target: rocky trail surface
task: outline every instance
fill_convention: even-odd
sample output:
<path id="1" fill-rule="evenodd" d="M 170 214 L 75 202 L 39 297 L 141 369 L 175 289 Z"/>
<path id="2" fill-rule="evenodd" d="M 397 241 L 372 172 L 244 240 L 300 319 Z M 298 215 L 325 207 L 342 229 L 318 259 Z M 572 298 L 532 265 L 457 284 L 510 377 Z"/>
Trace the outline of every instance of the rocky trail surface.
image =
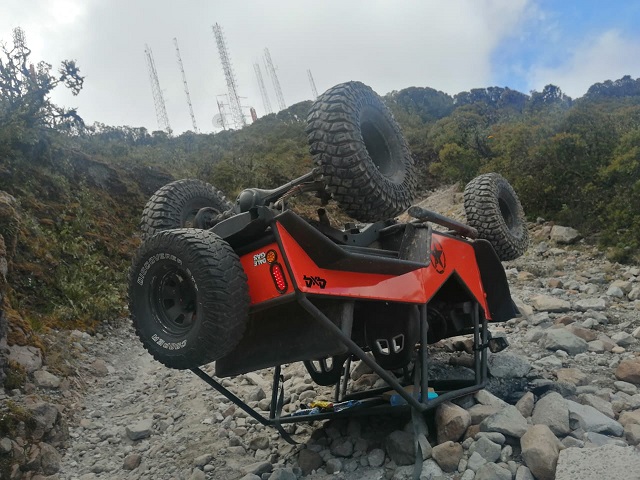
<path id="1" fill-rule="evenodd" d="M 609 263 L 598 249 L 579 239 L 575 231 L 542 223 L 530 226 L 534 242 L 524 257 L 505 265 L 513 296 L 523 315 L 491 329 L 506 335 L 511 347 L 489 358 L 490 382 L 488 389 L 438 407 L 428 419 L 429 433 L 420 439 L 423 455 L 421 480 L 640 479 L 640 268 Z M 299 445 L 287 445 L 273 429 L 263 427 L 188 371 L 169 370 L 151 359 L 125 322 L 121 327 L 108 327 L 95 337 L 77 331 L 50 337 L 63 353 L 55 361 L 68 366 L 66 378 L 49 373 L 50 367 L 38 365 L 35 353 L 22 352 L 24 361 L 32 360 L 30 382 L 21 390 L 12 391 L 6 399 L 26 407 L 36 420 L 38 447 L 28 446 L 22 438 L 0 440 L 0 455 L 13 455 L 23 466 L 14 468 L 9 478 L 38 480 L 105 479 L 204 479 L 247 480 L 412 479 L 415 437 L 408 417 L 358 418 L 294 426 Z M 300 363 L 285 368 L 286 412 L 292 412 L 314 399 L 331 399 L 331 390 L 313 384 Z M 270 370 L 228 378 L 221 382 L 258 410 L 269 410 Z M 470 359 L 468 340 L 453 337 L 432 347 L 433 369 L 464 369 Z M 364 388 L 381 381 L 357 361 L 352 370 L 353 384 Z"/>

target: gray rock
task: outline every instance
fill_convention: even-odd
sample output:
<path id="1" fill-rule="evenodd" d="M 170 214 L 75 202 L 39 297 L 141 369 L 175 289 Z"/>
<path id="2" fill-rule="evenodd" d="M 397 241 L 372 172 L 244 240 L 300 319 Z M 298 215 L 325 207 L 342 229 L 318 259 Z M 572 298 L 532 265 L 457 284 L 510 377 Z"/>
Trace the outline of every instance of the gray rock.
<path id="1" fill-rule="evenodd" d="M 606 445 L 601 447 L 585 449 L 575 448 L 568 448 L 560 452 L 556 472 L 556 480 L 615 480 L 630 479 L 630 472 L 634 475 L 640 471 L 640 455 L 634 447 L 622 447 L 610 445 Z"/>
<path id="2" fill-rule="evenodd" d="M 475 474 L 474 472 L 470 470 L 466 470 L 462 475 L 460 478 L 460 480 L 474 480 L 475 476 Z"/>
<path id="3" fill-rule="evenodd" d="M 98 376 L 103 377 L 108 375 L 109 373 L 109 369 L 106 363 L 103 359 L 96 359 L 91 365 L 91 369 L 96 376 Z"/>
<path id="4" fill-rule="evenodd" d="M 551 392 L 540 399 L 536 404 L 531 419 L 533 424 L 540 424 L 548 426 L 555 435 L 564 436 L 571 432 L 569 418 L 569 410 L 565 400 L 559 393 Z"/>
<path id="5" fill-rule="evenodd" d="M 32 373 L 41 368 L 42 366 L 42 355 L 40 349 L 32 346 L 24 346 L 15 345 L 8 347 L 9 352 L 8 361 L 17 363 L 25 369 L 27 373 Z"/>
<path id="6" fill-rule="evenodd" d="M 634 286 L 628 294 L 628 299 L 631 301 L 639 300 L 640 298 L 640 286 Z"/>
<path id="7" fill-rule="evenodd" d="M 538 311 L 551 312 L 566 312 L 570 310 L 571 306 L 569 302 L 565 300 L 553 296 L 545 295 L 537 295 L 531 299 L 532 306 Z"/>
<path id="8" fill-rule="evenodd" d="M 473 452 L 470 456 L 467 463 L 467 468 L 475 472 L 483 465 L 487 463 L 487 460 L 481 456 L 478 452 Z"/>
<path id="9" fill-rule="evenodd" d="M 618 438 L 611 437 L 597 433 L 593 432 L 587 432 L 584 436 L 585 441 L 587 442 L 587 446 L 595 446 L 599 447 L 608 444 L 621 446 L 626 447 L 627 443 L 622 440 Z"/>
<path id="10" fill-rule="evenodd" d="M 422 459 L 425 460 L 429 458 L 431 458 L 432 452 L 432 447 L 430 443 L 424 434 L 419 434 L 418 437 L 418 441 L 422 455 Z"/>
<path id="11" fill-rule="evenodd" d="M 557 370 L 562 368 L 563 364 L 561 359 L 554 355 L 549 355 L 534 362 L 535 366 L 544 370 Z"/>
<path id="12" fill-rule="evenodd" d="M 523 356 L 507 352 L 499 352 L 501 353 L 492 354 L 488 360 L 488 367 L 490 375 L 497 378 L 506 378 L 523 377 L 527 375 L 531 369 L 531 365 L 527 359 Z"/>
<path id="13" fill-rule="evenodd" d="M 35 424 L 35 428 L 32 435 L 37 440 L 42 439 L 47 434 L 54 430 L 60 416 L 57 408 L 52 404 L 44 402 L 27 406 L 27 410 L 30 412 Z"/>
<path id="14" fill-rule="evenodd" d="M 591 406 L 610 418 L 615 418 L 615 414 L 612 407 L 612 404 L 599 396 L 592 394 L 584 394 L 580 396 L 580 401 L 585 405 Z"/>
<path id="15" fill-rule="evenodd" d="M 330 447 L 330 451 L 334 456 L 341 457 L 349 457 L 353 454 L 354 448 L 352 440 L 349 438 L 338 438 L 332 442 Z"/>
<path id="16" fill-rule="evenodd" d="M 316 470 L 322 466 L 324 462 L 320 454 L 309 449 L 304 449 L 299 452 L 298 458 L 298 464 L 302 471 L 304 475 L 308 475 L 314 470 Z"/>
<path id="17" fill-rule="evenodd" d="M 526 465 L 538 480 L 554 480 L 555 471 L 559 453 L 562 445 L 547 425 L 533 425 L 528 430 L 521 438 L 522 457 Z"/>
<path id="18" fill-rule="evenodd" d="M 195 458 L 193 462 L 193 465 L 201 468 L 208 464 L 213 458 L 213 454 L 204 454 Z"/>
<path id="19" fill-rule="evenodd" d="M 56 473 L 60 470 L 60 465 L 61 459 L 60 455 L 56 449 L 52 446 L 42 441 L 39 445 L 39 459 L 40 467 L 45 475 L 52 475 Z"/>
<path id="20" fill-rule="evenodd" d="M 415 459 L 414 450 L 414 443 L 413 434 L 398 430 L 389 434 L 385 440 L 385 445 L 388 456 L 398 465 L 409 465 L 413 463 Z"/>
<path id="21" fill-rule="evenodd" d="M 502 445 L 506 442 L 506 438 L 503 434 L 496 432 L 478 432 L 473 439 L 478 440 L 483 437 L 484 437 L 497 444 Z"/>
<path id="22" fill-rule="evenodd" d="M 153 423 L 152 419 L 143 419 L 136 423 L 126 427 L 126 431 L 127 435 L 130 439 L 134 441 L 139 440 L 150 437 L 152 433 L 152 429 Z"/>
<path id="23" fill-rule="evenodd" d="M 488 391 L 483 389 L 475 393 L 474 397 L 478 403 L 485 405 L 494 405 L 500 407 L 504 407 L 508 406 L 508 403 L 501 399 L 497 397 Z"/>
<path id="24" fill-rule="evenodd" d="M 509 445 L 508 445 L 503 448 L 502 449 L 500 455 L 500 461 L 505 463 L 509 461 L 511 458 L 513 454 L 513 448 Z"/>
<path id="25" fill-rule="evenodd" d="M 0 453 L 3 454 L 7 454 L 11 452 L 12 450 L 12 445 L 11 440 L 7 437 L 5 437 L 0 440 Z"/>
<path id="26" fill-rule="evenodd" d="M 268 449 L 270 445 L 270 441 L 268 436 L 261 436 L 263 435 L 252 438 L 249 443 L 249 448 L 253 450 L 263 450 Z"/>
<path id="27" fill-rule="evenodd" d="M 626 332 L 622 331 L 616 333 L 611 336 L 611 339 L 618 345 L 622 347 L 627 348 L 636 343 L 636 339 L 630 334 Z"/>
<path id="28" fill-rule="evenodd" d="M 485 419 L 480 425 L 480 431 L 496 432 L 515 437 L 521 437 L 527 430 L 527 421 L 514 406 L 509 405 L 499 412 Z"/>
<path id="29" fill-rule="evenodd" d="M 627 424 L 624 429 L 625 434 L 625 438 L 630 445 L 636 445 L 640 444 L 640 424 Z"/>
<path id="30" fill-rule="evenodd" d="M 482 422 L 486 418 L 498 412 L 503 408 L 495 405 L 488 405 L 476 404 L 467 410 L 471 418 L 471 424 L 476 425 Z"/>
<path id="31" fill-rule="evenodd" d="M 328 474 L 333 474 L 337 473 L 341 471 L 343 467 L 341 459 L 336 458 L 332 458 L 326 461 L 325 469 Z M 292 472 L 293 477 L 292 480 L 297 480 L 295 476 Z M 273 474 L 270 478 L 270 480 L 273 478 Z"/>
<path id="32" fill-rule="evenodd" d="M 432 448 L 432 457 L 438 464 L 444 472 L 450 473 L 456 471 L 459 462 L 463 455 L 463 448 L 459 443 L 448 441 Z"/>
<path id="33" fill-rule="evenodd" d="M 580 233 L 576 230 L 570 227 L 555 225 L 551 228 L 550 236 L 550 240 L 558 244 L 572 244 L 581 238 Z"/>
<path id="34" fill-rule="evenodd" d="M 600 298 L 587 298 L 589 299 L 584 299 L 576 301 L 574 305 L 577 310 L 584 311 L 592 310 L 597 311 L 601 311 L 606 309 L 606 303 L 604 299 Z"/>
<path id="35" fill-rule="evenodd" d="M 268 476 L 269 480 L 297 480 L 297 477 L 291 468 L 275 468 L 269 477 Z M 332 459 L 327 462 L 327 473 L 331 474 L 340 471 L 341 465 L 340 461 L 337 459 Z M 339 466 L 338 469 L 331 471 L 328 469 L 338 466 L 333 462 L 338 462 Z"/>
<path id="36" fill-rule="evenodd" d="M 133 470 L 137 468 L 140 464 L 142 459 L 141 455 L 137 453 L 131 453 L 124 458 L 123 465 L 123 469 L 126 470 Z"/>
<path id="37" fill-rule="evenodd" d="M 429 459 L 424 462 L 423 463 L 420 478 L 420 480 L 434 480 L 444 475 L 444 473 L 437 463 L 433 459 Z"/>
<path id="38" fill-rule="evenodd" d="M 622 392 L 630 395 L 634 395 L 638 392 L 638 388 L 634 385 L 628 382 L 620 381 L 616 381 L 615 380 L 614 385 L 618 390 Z"/>
<path id="39" fill-rule="evenodd" d="M 34 382 L 36 386 L 40 388 L 53 389 L 57 389 L 60 387 L 61 379 L 47 371 L 43 370 L 38 370 L 33 373 L 34 378 Z"/>
<path id="40" fill-rule="evenodd" d="M 518 467 L 515 477 L 515 480 L 535 480 L 532 473 L 531 472 L 528 467 L 522 465 Z"/>
<path id="41" fill-rule="evenodd" d="M 512 475 L 510 471 L 494 463 L 487 463 L 479 468 L 475 475 L 474 480 L 512 480 Z"/>
<path id="42" fill-rule="evenodd" d="M 545 332 L 541 339 L 541 346 L 551 351 L 563 350 L 571 355 L 575 355 L 587 351 L 588 347 L 587 342 L 563 328 L 555 328 Z"/>
<path id="43" fill-rule="evenodd" d="M 564 438 L 561 442 L 564 446 L 568 448 L 572 447 L 576 447 L 580 448 L 584 447 L 584 441 L 578 439 L 572 436 L 568 436 Z"/>
<path id="44" fill-rule="evenodd" d="M 487 462 L 494 462 L 499 459 L 501 451 L 501 446 L 485 437 L 480 437 L 471 447 L 468 451 L 472 454 L 475 452 L 479 453 Z"/>
<path id="45" fill-rule="evenodd" d="M 575 368 L 563 368 L 556 371 L 556 374 L 559 382 L 570 383 L 574 385 L 579 386 L 587 385 L 589 382 L 589 377 L 583 372 L 579 369 Z"/>
<path id="46" fill-rule="evenodd" d="M 273 467 L 271 463 L 266 461 L 258 461 L 242 467 L 240 471 L 244 474 L 252 474 L 260 476 L 265 473 L 269 473 L 272 472 Z M 322 459 L 320 459 L 320 466 L 323 464 Z M 309 450 L 304 449 L 300 453 L 308 451 Z M 302 465 L 299 466 L 302 468 Z"/>
<path id="47" fill-rule="evenodd" d="M 196 468 L 194 468 L 189 478 L 189 480 L 206 480 L 206 476 L 204 472 Z"/>
<path id="48" fill-rule="evenodd" d="M 619 298 L 623 298 L 625 295 L 622 289 L 616 286 L 612 285 L 607 289 L 606 294 L 607 295 L 611 297 Z"/>
<path id="49" fill-rule="evenodd" d="M 367 456 L 368 462 L 371 467 L 379 467 L 383 465 L 385 458 L 385 454 L 384 450 L 377 448 L 369 452 Z"/>
<path id="50" fill-rule="evenodd" d="M 623 425 L 605 415 L 591 406 L 580 404 L 570 400 L 565 400 L 569 409 L 570 423 L 572 429 L 581 428 L 586 432 L 593 432 L 606 434 L 610 434 L 620 437 L 623 433 Z"/>
<path id="51" fill-rule="evenodd" d="M 252 401 L 256 401 L 256 402 L 266 398 L 266 395 L 264 391 L 261 387 L 257 387 L 250 391 L 247 396 L 247 400 Z"/>
<path id="52" fill-rule="evenodd" d="M 524 418 L 531 416 L 534 407 L 535 399 L 535 395 L 531 392 L 526 392 L 518 401 L 515 406 Z"/>

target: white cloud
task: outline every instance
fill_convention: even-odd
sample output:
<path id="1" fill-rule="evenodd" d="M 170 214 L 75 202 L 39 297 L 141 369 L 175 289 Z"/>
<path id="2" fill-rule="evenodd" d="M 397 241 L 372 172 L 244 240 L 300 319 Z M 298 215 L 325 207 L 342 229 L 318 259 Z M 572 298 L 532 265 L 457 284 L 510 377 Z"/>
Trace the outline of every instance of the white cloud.
<path id="1" fill-rule="evenodd" d="M 620 32 L 614 29 L 606 31 L 594 38 L 586 39 L 581 46 L 571 52 L 566 63 L 552 68 L 541 65 L 533 65 L 530 70 L 530 89 L 541 91 L 543 87 L 549 84 L 553 84 L 560 87 L 565 93 L 574 98 L 584 95 L 590 86 L 596 83 L 620 78 L 625 75 L 640 77 L 640 66 L 638 62 L 640 55 L 640 39 L 624 37 Z"/>
<path id="2" fill-rule="evenodd" d="M 185 2 L 111 0 L 104 2 L 93 0 L 36 0 L 41 9 L 15 1 L 10 17 L 25 28 L 29 44 L 43 46 L 33 56 L 55 64 L 65 58 L 75 58 L 86 79 L 85 87 L 78 97 L 56 94 L 55 100 L 64 105 L 79 107 L 79 112 L 88 122 L 99 121 L 109 124 L 156 127 L 156 119 L 143 52 L 145 42 L 152 48 L 172 127 L 177 133 L 189 129 L 191 125 L 172 39 L 178 38 L 196 117 L 201 131 L 211 131 L 211 118 L 217 113 L 216 96 L 227 90 L 211 28 L 216 21 L 223 26 L 244 104 L 255 106 L 260 116 L 264 112 L 252 64 L 268 46 L 275 62 L 287 105 L 312 98 L 305 70 L 311 69 L 319 92 L 343 81 L 362 80 L 381 94 L 411 86 L 428 86 L 454 94 L 460 91 L 488 85 L 492 80 L 491 54 L 504 38 L 513 34 L 531 0 L 384 1 L 380 0 L 281 0 L 277 2 L 231 2 L 200 0 Z M 0 17 L 0 37 L 10 38 L 8 26 Z M 271 83 L 263 70 L 272 105 L 276 104 Z"/>

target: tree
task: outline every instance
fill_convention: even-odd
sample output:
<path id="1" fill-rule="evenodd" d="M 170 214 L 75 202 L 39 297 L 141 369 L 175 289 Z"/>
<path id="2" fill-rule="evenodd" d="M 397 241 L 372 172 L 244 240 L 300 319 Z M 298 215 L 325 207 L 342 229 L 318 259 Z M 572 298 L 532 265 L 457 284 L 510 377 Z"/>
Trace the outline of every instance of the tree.
<path id="1" fill-rule="evenodd" d="M 74 60 L 63 60 L 57 72 L 52 71 L 52 65 L 42 61 L 34 65 L 30 60 L 31 51 L 24 43 L 14 39 L 13 47 L 9 48 L 5 43 L 0 46 L 0 139 L 11 144 L 21 145 L 35 143 L 43 130 L 54 129 L 61 131 L 76 133 L 84 128 L 84 123 L 75 109 L 67 109 L 53 104 L 50 99 L 50 93 L 61 84 L 70 89 L 74 96 L 81 91 L 84 80 Z"/>

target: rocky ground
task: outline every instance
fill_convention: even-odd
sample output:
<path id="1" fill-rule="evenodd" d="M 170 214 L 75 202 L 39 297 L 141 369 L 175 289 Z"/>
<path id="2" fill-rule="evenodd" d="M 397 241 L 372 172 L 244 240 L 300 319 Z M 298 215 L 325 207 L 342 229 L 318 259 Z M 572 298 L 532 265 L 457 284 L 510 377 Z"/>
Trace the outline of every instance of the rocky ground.
<path id="1" fill-rule="evenodd" d="M 542 223 L 530 226 L 534 241 L 526 256 L 505 264 L 513 295 L 523 315 L 493 329 L 506 335 L 511 347 L 490 357 L 490 388 L 439 407 L 429 418 L 429 434 L 420 438 L 423 457 L 421 479 L 492 480 L 640 479 L 640 273 L 640 267 L 615 265 L 572 231 Z M 47 338 L 60 352 L 44 365 L 36 349 L 13 348 L 10 357 L 30 370 L 29 382 L 2 399 L 29 413 L 14 439 L 0 439 L 0 457 L 15 463 L 10 479 L 244 479 L 284 480 L 291 479 L 410 479 L 414 469 L 414 436 L 408 417 L 363 418 L 295 426 L 295 436 L 300 445 L 287 445 L 273 429 L 263 427 L 189 372 L 169 370 L 150 359 L 124 321 L 121 327 L 108 327 L 95 337 L 79 332 L 58 333 Z M 285 369 L 286 411 L 294 411 L 312 399 L 331 399 L 331 390 L 315 386 L 298 363 Z M 270 371 L 264 371 L 227 379 L 222 383 L 260 410 L 269 409 Z M 434 358 L 447 359 L 459 369 L 468 362 L 464 339 L 449 339 L 434 347 Z M 357 385 L 373 384 L 378 380 L 358 363 L 352 374 Z M 454 191 L 441 197 L 448 203 L 457 197 Z M 23 439 L 29 435 L 41 442 L 32 446 Z"/>

